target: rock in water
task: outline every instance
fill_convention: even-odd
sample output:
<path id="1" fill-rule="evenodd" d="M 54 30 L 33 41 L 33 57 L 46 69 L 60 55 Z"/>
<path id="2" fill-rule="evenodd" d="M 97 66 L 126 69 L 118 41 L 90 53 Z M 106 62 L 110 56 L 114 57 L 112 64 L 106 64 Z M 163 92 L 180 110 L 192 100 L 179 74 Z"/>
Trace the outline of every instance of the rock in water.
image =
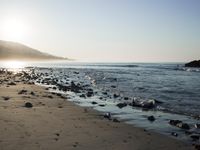
<path id="1" fill-rule="evenodd" d="M 190 128 L 190 126 L 186 123 L 181 122 L 183 121 L 177 120 L 170 120 L 169 123 L 170 124 L 177 127 L 182 129 L 189 130 Z"/>
<path id="2" fill-rule="evenodd" d="M 200 124 L 195 124 L 195 126 L 194 124 L 195 128 L 200 129 Z"/>
<path id="3" fill-rule="evenodd" d="M 106 118 L 110 120 L 111 120 L 111 113 L 106 113 L 105 115 L 104 113 L 104 118 Z"/>
<path id="4" fill-rule="evenodd" d="M 200 67 L 200 60 L 195 60 L 191 62 L 185 64 L 185 67 Z"/>
<path id="5" fill-rule="evenodd" d="M 155 117 L 154 116 L 150 116 L 149 115 L 148 120 L 153 122 L 154 120 L 155 122 Z"/>
<path id="6" fill-rule="evenodd" d="M 127 104 L 125 103 L 118 103 L 116 106 L 120 108 L 120 109 L 127 106 Z"/>

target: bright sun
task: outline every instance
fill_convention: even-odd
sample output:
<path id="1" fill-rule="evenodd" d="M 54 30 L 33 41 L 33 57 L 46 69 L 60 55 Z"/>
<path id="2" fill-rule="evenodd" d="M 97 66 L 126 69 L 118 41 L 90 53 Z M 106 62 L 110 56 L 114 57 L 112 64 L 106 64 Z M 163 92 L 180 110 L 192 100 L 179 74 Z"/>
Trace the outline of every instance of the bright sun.
<path id="1" fill-rule="evenodd" d="M 10 18 L 9 17 L 7 18 L 2 22 L 3 24 L 3 35 L 6 40 L 17 41 L 27 38 L 28 34 L 28 27 L 26 23 L 21 19 L 16 17 Z"/>

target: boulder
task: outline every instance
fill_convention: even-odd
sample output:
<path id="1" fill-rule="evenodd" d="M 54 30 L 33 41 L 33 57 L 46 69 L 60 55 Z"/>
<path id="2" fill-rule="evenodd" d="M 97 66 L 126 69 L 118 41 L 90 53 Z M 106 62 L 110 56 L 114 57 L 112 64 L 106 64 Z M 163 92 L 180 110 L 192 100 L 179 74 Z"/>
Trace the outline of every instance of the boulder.
<path id="1" fill-rule="evenodd" d="M 110 120 L 111 120 L 111 113 L 107 112 L 109 113 L 105 113 L 104 116 L 104 118 L 106 118 Z"/>
<path id="2" fill-rule="evenodd" d="M 196 134 L 193 134 L 189 137 L 191 137 L 193 141 L 196 141 L 200 139 L 200 135 Z"/>
<path id="3" fill-rule="evenodd" d="M 169 124 L 177 127 L 182 129 L 189 130 L 190 128 L 190 126 L 186 123 L 181 122 L 183 121 L 177 120 L 171 120 L 170 119 Z"/>
<path id="4" fill-rule="evenodd" d="M 155 117 L 153 116 L 149 116 L 147 119 L 152 122 L 155 121 Z"/>
<path id="5" fill-rule="evenodd" d="M 17 93 L 19 94 L 24 94 L 28 91 L 26 90 L 22 90 Z"/>
<path id="6" fill-rule="evenodd" d="M 94 105 L 99 104 L 97 102 L 93 101 L 92 104 Z"/>
<path id="7" fill-rule="evenodd" d="M 179 135 L 175 132 L 172 132 L 171 135 L 177 137 Z"/>
<path id="8" fill-rule="evenodd" d="M 170 120 L 169 123 L 170 125 L 177 126 L 178 123 L 182 123 L 182 121 L 178 120 Z"/>
<path id="9" fill-rule="evenodd" d="M 195 128 L 200 129 L 200 124 L 195 124 L 195 126 L 194 124 Z"/>
<path id="10" fill-rule="evenodd" d="M 33 107 L 32 103 L 28 102 L 26 102 L 25 105 L 26 108 L 32 108 Z"/>
<path id="11" fill-rule="evenodd" d="M 118 103 L 116 106 L 120 108 L 120 109 L 127 106 L 127 104 L 125 103 Z"/>
<path id="12" fill-rule="evenodd" d="M 118 123 L 119 123 L 121 122 L 117 119 L 115 118 L 114 117 L 113 122 Z"/>
<path id="13" fill-rule="evenodd" d="M 181 123 L 183 122 L 179 123 L 176 125 L 176 126 L 182 129 L 189 130 L 190 128 L 190 126 L 186 123 Z"/>

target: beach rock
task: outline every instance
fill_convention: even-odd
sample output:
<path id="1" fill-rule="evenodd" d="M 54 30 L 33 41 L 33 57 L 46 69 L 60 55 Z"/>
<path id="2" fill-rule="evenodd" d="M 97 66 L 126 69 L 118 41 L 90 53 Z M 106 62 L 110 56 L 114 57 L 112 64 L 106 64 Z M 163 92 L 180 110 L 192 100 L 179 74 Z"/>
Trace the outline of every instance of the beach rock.
<path id="1" fill-rule="evenodd" d="M 102 94 L 107 95 L 109 94 L 106 92 L 102 92 Z"/>
<path id="2" fill-rule="evenodd" d="M 177 137 L 179 135 L 175 132 L 172 132 L 171 135 Z"/>
<path id="3" fill-rule="evenodd" d="M 26 90 L 22 90 L 17 93 L 19 94 L 24 94 L 28 91 Z"/>
<path id="4" fill-rule="evenodd" d="M 94 91 L 88 91 L 87 93 L 87 97 L 92 97 L 94 93 L 92 92 Z"/>
<path id="5" fill-rule="evenodd" d="M 99 104 L 97 102 L 93 101 L 92 104 L 94 105 Z"/>
<path id="6" fill-rule="evenodd" d="M 178 120 L 170 120 L 169 123 L 170 125 L 177 126 L 178 123 L 182 123 L 182 121 Z"/>
<path id="7" fill-rule="evenodd" d="M 84 94 L 82 94 L 78 97 L 85 98 L 86 98 L 86 95 Z"/>
<path id="8" fill-rule="evenodd" d="M 10 99 L 10 97 L 6 96 L 2 98 L 6 101 Z"/>
<path id="9" fill-rule="evenodd" d="M 17 84 L 13 82 L 11 82 L 6 85 L 11 85 L 12 86 Z"/>
<path id="10" fill-rule="evenodd" d="M 33 96 L 35 96 L 35 94 L 32 90 L 30 94 Z"/>
<path id="11" fill-rule="evenodd" d="M 200 145 L 199 144 L 195 144 L 194 146 L 196 150 L 200 150 Z"/>
<path id="12" fill-rule="evenodd" d="M 114 117 L 113 122 L 118 123 L 119 123 L 121 122 L 117 119 L 115 118 Z"/>
<path id="13" fill-rule="evenodd" d="M 113 96 L 114 98 L 118 98 L 120 96 L 118 94 L 114 94 Z"/>
<path id="14" fill-rule="evenodd" d="M 169 124 L 177 127 L 182 129 L 189 130 L 190 128 L 190 126 L 186 123 L 181 122 L 183 121 L 177 120 L 171 120 L 170 119 Z"/>
<path id="15" fill-rule="evenodd" d="M 154 116 L 149 116 L 147 119 L 152 122 L 156 120 Z"/>
<path id="16" fill-rule="evenodd" d="M 107 112 L 109 113 L 105 113 L 104 115 L 104 118 L 111 120 L 111 113 Z"/>
<path id="17" fill-rule="evenodd" d="M 25 105 L 26 108 L 32 108 L 33 107 L 32 103 L 28 102 L 26 102 Z"/>
<path id="18" fill-rule="evenodd" d="M 200 139 L 200 135 L 196 134 L 193 134 L 189 137 L 191 137 L 193 141 L 196 141 Z"/>
<path id="19" fill-rule="evenodd" d="M 125 103 L 118 103 L 116 106 L 120 108 L 120 109 L 127 106 L 127 104 Z"/>
<path id="20" fill-rule="evenodd" d="M 176 126 L 182 129 L 189 130 L 190 128 L 190 126 L 186 123 L 181 123 L 183 122 L 179 123 L 176 125 Z"/>
<path id="21" fill-rule="evenodd" d="M 63 95 L 60 93 L 56 93 L 56 95 L 60 97 L 61 96 Z"/>
<path id="22" fill-rule="evenodd" d="M 147 100 L 133 99 L 132 104 L 131 102 L 131 106 L 135 107 L 139 107 L 147 109 L 153 109 L 156 105 L 156 104 L 155 100 Z"/>
<path id="23" fill-rule="evenodd" d="M 195 60 L 193 61 L 192 61 L 188 63 L 185 64 L 185 67 L 200 67 L 200 60 Z"/>
<path id="24" fill-rule="evenodd" d="M 129 100 L 129 98 L 128 97 L 124 97 L 124 100 Z"/>
<path id="25" fill-rule="evenodd" d="M 195 124 L 195 126 L 194 124 L 195 128 L 200 129 L 200 124 Z"/>

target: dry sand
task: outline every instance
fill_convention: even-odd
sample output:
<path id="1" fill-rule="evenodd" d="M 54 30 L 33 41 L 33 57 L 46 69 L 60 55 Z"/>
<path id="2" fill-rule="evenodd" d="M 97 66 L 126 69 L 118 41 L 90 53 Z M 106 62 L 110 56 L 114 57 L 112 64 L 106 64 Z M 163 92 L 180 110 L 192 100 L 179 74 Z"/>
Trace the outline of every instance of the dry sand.
<path id="1" fill-rule="evenodd" d="M 19 82 L 14 85 L 6 86 L 10 79 L 6 83 L 5 78 L 10 78 L 1 74 L 0 81 L 1 79 L 0 90 L 0 150 L 75 150 L 141 150 L 188 150 L 193 149 L 191 146 L 177 140 L 155 133 L 149 132 L 141 128 L 137 128 L 123 123 L 116 123 L 105 119 L 92 109 L 79 107 L 61 96 L 49 92 L 43 87 L 26 84 Z M 26 102 L 31 102 L 34 106 L 31 108 L 24 107 Z M 21 94 L 17 93 L 23 89 L 28 91 Z"/>

